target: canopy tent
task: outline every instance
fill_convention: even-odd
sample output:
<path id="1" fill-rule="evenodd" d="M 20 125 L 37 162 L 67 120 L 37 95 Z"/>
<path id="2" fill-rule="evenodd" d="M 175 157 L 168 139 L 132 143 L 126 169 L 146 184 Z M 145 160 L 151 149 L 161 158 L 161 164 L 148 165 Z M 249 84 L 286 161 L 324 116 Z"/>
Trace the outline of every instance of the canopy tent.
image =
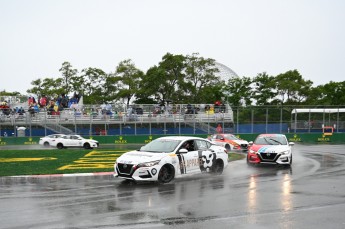
<path id="1" fill-rule="evenodd" d="M 291 123 L 292 121 L 292 127 L 295 131 L 296 133 L 296 129 L 308 129 L 308 133 L 312 129 L 318 129 L 323 128 L 326 126 L 331 126 L 338 131 L 339 129 L 339 125 L 341 124 L 340 119 L 340 113 L 345 113 L 345 108 L 302 108 L 300 109 L 293 109 L 291 113 L 292 118 Z M 305 120 L 305 114 L 304 116 L 302 115 L 302 120 L 297 121 L 297 118 L 298 114 L 303 114 L 301 113 L 305 113 L 309 114 L 309 116 L 307 120 Z M 319 119 L 321 118 L 315 120 L 315 117 L 311 118 L 311 114 L 321 114 L 323 118 Z M 332 118 L 332 114 L 336 114 L 336 119 Z M 327 116 L 328 118 L 325 117 Z"/>
<path id="2" fill-rule="evenodd" d="M 299 113 L 334 113 L 345 112 L 345 108 L 318 108 L 308 109 L 302 108 L 304 109 L 294 109 L 292 110 L 292 114 Z"/>

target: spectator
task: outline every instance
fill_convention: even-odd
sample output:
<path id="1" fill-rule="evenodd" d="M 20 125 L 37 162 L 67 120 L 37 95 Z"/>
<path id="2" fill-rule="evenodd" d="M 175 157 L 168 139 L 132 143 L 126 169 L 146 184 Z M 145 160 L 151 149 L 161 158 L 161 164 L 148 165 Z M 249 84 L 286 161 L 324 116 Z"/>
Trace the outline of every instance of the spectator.
<path id="1" fill-rule="evenodd" d="M 43 94 L 39 101 L 39 107 L 42 108 L 47 106 L 47 97 L 44 95 Z"/>
<path id="2" fill-rule="evenodd" d="M 68 97 L 64 94 L 62 94 L 61 101 L 60 105 L 61 105 L 62 108 L 68 108 Z"/>
<path id="3" fill-rule="evenodd" d="M 54 112 L 55 112 L 54 108 L 55 104 L 55 101 L 54 100 L 50 100 L 49 103 L 47 111 L 48 109 L 48 115 L 52 115 L 53 113 Z"/>
<path id="4" fill-rule="evenodd" d="M 19 115 L 23 115 L 25 112 L 23 108 L 24 107 L 20 107 L 17 111 L 17 112 Z"/>
<path id="5" fill-rule="evenodd" d="M 31 96 L 28 98 L 28 105 L 30 106 L 32 104 L 36 103 L 35 98 Z"/>
<path id="6" fill-rule="evenodd" d="M 3 101 L 0 107 L 0 109 L 4 115 L 10 115 L 11 114 L 11 110 L 9 106 L 8 107 L 6 100 L 4 103 Z"/>
<path id="7" fill-rule="evenodd" d="M 214 112 L 217 113 L 218 113 L 220 108 L 221 103 L 218 99 L 216 102 L 215 100 L 214 107 Z"/>
<path id="8" fill-rule="evenodd" d="M 34 105 L 32 102 L 29 106 L 28 111 L 32 117 L 33 115 L 34 117 L 35 112 Z"/>
<path id="9" fill-rule="evenodd" d="M 221 125 L 222 124 L 218 124 L 217 128 L 216 129 L 217 133 L 220 134 L 223 132 Z"/>

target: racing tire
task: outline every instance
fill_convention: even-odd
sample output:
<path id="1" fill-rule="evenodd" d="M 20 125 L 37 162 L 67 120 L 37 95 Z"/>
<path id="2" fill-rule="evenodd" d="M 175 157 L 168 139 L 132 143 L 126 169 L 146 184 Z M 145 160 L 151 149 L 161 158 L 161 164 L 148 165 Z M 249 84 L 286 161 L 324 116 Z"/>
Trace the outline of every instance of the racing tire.
<path id="1" fill-rule="evenodd" d="M 249 162 L 248 155 L 246 158 L 246 162 L 248 166 L 252 166 L 253 165 Z"/>
<path id="2" fill-rule="evenodd" d="M 64 147 L 62 143 L 58 143 L 57 146 L 58 149 L 63 149 Z"/>
<path id="3" fill-rule="evenodd" d="M 45 147 L 49 147 L 50 146 L 49 142 L 44 142 L 43 146 Z"/>
<path id="4" fill-rule="evenodd" d="M 292 156 L 291 154 L 289 165 L 288 163 L 287 167 L 291 167 L 292 163 Z"/>
<path id="5" fill-rule="evenodd" d="M 217 175 L 221 175 L 223 173 L 224 167 L 224 163 L 221 159 L 217 159 L 214 165 L 212 165 L 211 169 L 211 173 Z"/>
<path id="6" fill-rule="evenodd" d="M 158 182 L 161 183 L 169 183 L 170 181 L 174 179 L 175 173 L 174 167 L 171 165 L 165 164 L 160 170 L 158 174 Z"/>
<path id="7" fill-rule="evenodd" d="M 84 143 L 83 148 L 86 149 L 91 149 L 90 144 L 88 143 Z"/>

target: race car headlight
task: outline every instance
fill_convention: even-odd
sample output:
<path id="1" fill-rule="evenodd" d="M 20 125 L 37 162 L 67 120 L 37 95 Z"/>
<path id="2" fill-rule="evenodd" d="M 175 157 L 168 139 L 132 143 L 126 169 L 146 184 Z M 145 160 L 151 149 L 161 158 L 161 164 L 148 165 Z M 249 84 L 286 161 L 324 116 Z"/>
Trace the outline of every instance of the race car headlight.
<path id="1" fill-rule="evenodd" d="M 289 151 L 285 151 L 281 152 L 282 155 L 286 155 L 289 154 Z"/>
<path id="2" fill-rule="evenodd" d="M 153 161 L 149 162 L 141 163 L 137 165 L 138 169 L 140 167 L 151 167 L 155 165 L 159 164 L 160 160 L 156 160 L 158 161 Z"/>
<path id="3" fill-rule="evenodd" d="M 249 150 L 249 153 L 256 154 L 257 154 L 257 152 L 253 150 Z"/>

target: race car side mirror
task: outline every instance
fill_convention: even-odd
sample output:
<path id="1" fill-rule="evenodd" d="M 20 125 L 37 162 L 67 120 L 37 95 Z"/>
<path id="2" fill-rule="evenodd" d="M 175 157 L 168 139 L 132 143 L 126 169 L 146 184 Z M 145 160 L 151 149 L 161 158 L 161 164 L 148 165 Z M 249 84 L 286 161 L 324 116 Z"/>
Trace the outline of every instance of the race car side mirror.
<path id="1" fill-rule="evenodd" d="M 294 146 L 295 143 L 293 142 L 289 142 L 289 146 Z"/>
<path id="2" fill-rule="evenodd" d="M 253 145 L 253 141 L 249 141 L 251 142 L 248 142 L 249 146 Z"/>
<path id="3" fill-rule="evenodd" d="M 188 150 L 184 148 L 183 148 L 179 150 L 178 153 L 188 153 Z"/>

